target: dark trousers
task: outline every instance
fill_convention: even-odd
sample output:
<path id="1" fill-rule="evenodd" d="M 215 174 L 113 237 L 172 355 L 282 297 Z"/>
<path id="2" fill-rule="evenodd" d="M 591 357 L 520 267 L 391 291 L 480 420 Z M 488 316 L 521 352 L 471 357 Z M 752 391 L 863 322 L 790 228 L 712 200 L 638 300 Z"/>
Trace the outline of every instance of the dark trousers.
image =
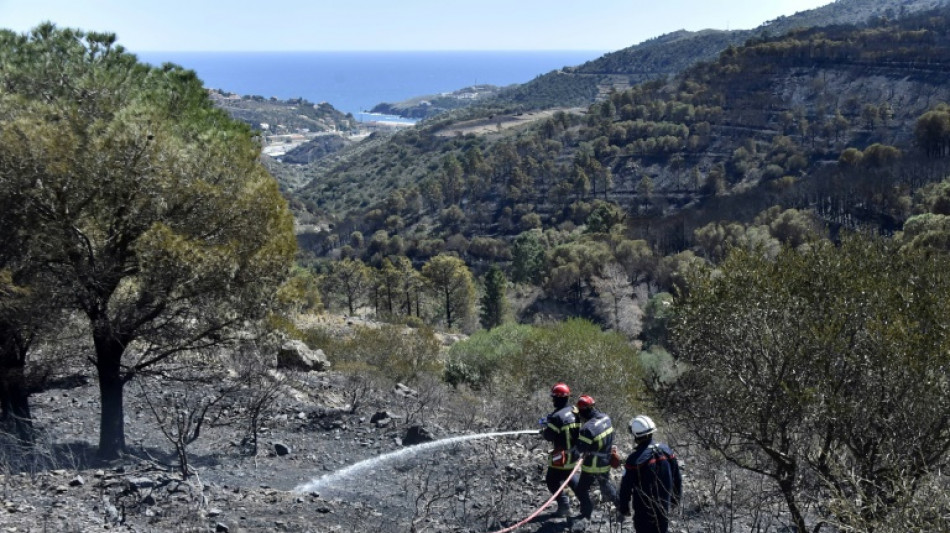
<path id="1" fill-rule="evenodd" d="M 669 522 L 668 515 L 668 510 L 656 506 L 646 505 L 638 506 L 634 504 L 634 514 L 633 519 L 635 533 L 668 533 Z"/>
<path id="2" fill-rule="evenodd" d="M 575 492 L 580 504 L 580 510 L 581 516 L 585 519 L 589 519 L 593 511 L 593 503 L 590 496 L 590 490 L 595 481 L 599 484 L 602 495 L 602 499 L 613 504 L 616 502 L 618 497 L 616 489 L 609 479 L 609 473 L 594 474 L 582 472 L 578 483 Z"/>
<path id="3" fill-rule="evenodd" d="M 572 472 L 573 470 L 559 469 L 548 467 L 545 478 L 546 486 L 552 494 L 556 492 Z M 560 493 L 556 499 L 559 510 L 570 505 L 570 500 L 566 490 Z M 568 485 L 571 490 L 576 492 L 579 479 L 579 475 L 574 475 Z"/>

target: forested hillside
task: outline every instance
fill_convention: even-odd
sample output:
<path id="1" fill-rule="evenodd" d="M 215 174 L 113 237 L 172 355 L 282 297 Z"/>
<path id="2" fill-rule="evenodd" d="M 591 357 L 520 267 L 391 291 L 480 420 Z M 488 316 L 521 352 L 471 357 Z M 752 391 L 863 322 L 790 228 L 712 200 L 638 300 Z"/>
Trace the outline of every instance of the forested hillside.
<path id="1" fill-rule="evenodd" d="M 922 183 L 940 176 L 924 169 L 941 164 L 921 151 L 915 128 L 919 118 L 950 97 L 944 81 L 950 49 L 946 9 L 870 26 L 843 26 L 798 31 L 782 36 L 757 39 L 725 51 L 716 62 L 702 64 L 667 82 L 654 82 L 616 93 L 582 113 L 561 112 L 520 130 L 497 131 L 484 135 L 443 135 L 445 126 L 437 124 L 363 144 L 359 158 L 343 159 L 301 192 L 304 200 L 315 211 L 338 215 L 335 241 L 316 235 L 310 245 L 319 256 L 344 243 L 353 230 L 386 242 L 387 248 L 421 260 L 455 242 L 491 237 L 503 243 L 482 259 L 506 258 L 505 238 L 536 228 L 570 229 L 590 224 L 591 213 L 606 211 L 627 222 L 629 231 L 670 253 L 692 246 L 692 230 L 719 218 L 750 218 L 772 204 L 815 209 L 826 223 L 854 225 L 866 221 L 894 230 L 908 214 L 901 199 Z M 825 189 L 837 179 L 850 184 L 839 193 Z M 388 245 L 398 236 L 399 246 Z"/>
<path id="2" fill-rule="evenodd" d="M 624 529 L 612 501 L 602 497 L 590 515 L 528 517 L 549 497 L 543 465 L 551 459 L 533 422 L 550 409 L 551 384 L 568 381 L 574 395 L 591 395 L 616 428 L 648 413 L 684 466 L 684 499 L 671 513 L 672 530 L 723 533 L 743 530 L 860 532 L 950 531 L 950 327 L 950 6 L 931 11 L 755 37 L 677 75 L 606 93 L 593 106 L 433 120 L 397 134 L 376 133 L 342 148 L 331 142 L 301 148 L 294 166 L 262 155 L 261 132 L 225 115 L 191 70 L 142 65 L 109 34 L 60 29 L 48 22 L 23 35 L 0 29 L 0 481 L 6 496 L 0 526 L 14 531 L 33 523 L 56 530 L 253 531 L 496 531 L 520 527 L 533 533 Z M 611 432 L 622 454 L 645 444 L 622 431 Z M 629 474 L 604 468 L 608 482 Z"/>
<path id="3" fill-rule="evenodd" d="M 797 28 L 807 28 L 841 24 L 861 24 L 877 19 L 893 20 L 921 10 L 930 9 L 946 4 L 946 0 L 839 0 L 825 6 L 768 21 L 755 29 L 730 30 L 712 29 L 695 32 L 679 31 L 654 38 L 581 65 L 544 74 L 527 83 L 503 90 L 497 97 L 489 100 L 483 107 L 489 109 L 514 109 L 527 110 L 551 107 L 588 105 L 611 89 L 623 90 L 639 83 L 676 75 L 698 62 L 715 59 L 720 52 L 730 46 L 738 46 L 754 36 L 780 35 Z"/>

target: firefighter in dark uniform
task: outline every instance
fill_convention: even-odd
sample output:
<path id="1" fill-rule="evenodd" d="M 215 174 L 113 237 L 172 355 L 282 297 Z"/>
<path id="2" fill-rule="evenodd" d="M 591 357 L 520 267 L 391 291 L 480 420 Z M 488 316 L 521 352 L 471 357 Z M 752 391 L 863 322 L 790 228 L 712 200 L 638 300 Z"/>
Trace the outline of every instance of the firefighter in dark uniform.
<path id="1" fill-rule="evenodd" d="M 609 479 L 611 452 L 614 431 L 610 417 L 594 408 L 595 401 L 591 396 L 582 395 L 576 405 L 581 425 L 575 450 L 584 456 L 579 480 L 575 492 L 580 504 L 580 519 L 575 525 L 574 530 L 582 532 L 593 511 L 593 504 L 589 491 L 595 482 L 599 484 L 603 498 L 613 504 L 617 498 L 617 491 Z"/>
<path id="2" fill-rule="evenodd" d="M 552 443 L 554 449 L 550 454 L 545 479 L 546 485 L 552 494 L 558 490 L 571 474 L 576 464 L 578 457 L 574 454 L 572 449 L 577 441 L 580 424 L 577 419 L 575 407 L 569 404 L 570 390 L 565 383 L 557 383 L 551 389 L 550 395 L 555 410 L 544 419 L 541 434 L 545 440 Z M 567 517 L 570 513 L 570 499 L 565 490 L 557 498 L 557 516 Z M 568 485 L 574 491 L 578 481 L 578 476 L 574 475 Z"/>
<path id="3" fill-rule="evenodd" d="M 678 461 L 672 449 L 664 443 L 654 443 L 653 436 L 656 430 L 656 425 L 650 417 L 640 415 L 632 419 L 629 425 L 630 432 L 634 436 L 636 448 L 625 461 L 625 472 L 622 479 L 617 507 L 618 512 L 621 517 L 630 515 L 630 504 L 632 500 L 634 528 L 637 533 L 667 533 L 669 526 L 669 514 L 671 509 L 678 504 L 682 491 L 682 480 Z"/>

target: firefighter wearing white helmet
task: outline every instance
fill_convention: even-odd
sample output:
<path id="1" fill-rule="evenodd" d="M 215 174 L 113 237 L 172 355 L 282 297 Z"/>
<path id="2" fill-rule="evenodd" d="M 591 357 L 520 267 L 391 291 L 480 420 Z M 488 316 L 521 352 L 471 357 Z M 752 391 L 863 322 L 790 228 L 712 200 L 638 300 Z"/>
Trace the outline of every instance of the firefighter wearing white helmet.
<path id="1" fill-rule="evenodd" d="M 629 424 L 630 433 L 636 438 L 644 437 L 648 435 L 652 435 L 656 430 L 656 425 L 650 417 L 643 415 L 632 418 Z"/>
<path id="2" fill-rule="evenodd" d="M 670 511 L 680 500 L 682 489 L 682 482 L 678 460 L 672 449 L 667 444 L 654 442 L 654 435 L 657 429 L 655 422 L 649 416 L 639 415 L 629 421 L 628 427 L 635 440 L 635 450 L 626 458 L 617 505 L 618 514 L 622 517 L 630 514 L 632 504 L 634 528 L 637 533 L 668 533 Z"/>

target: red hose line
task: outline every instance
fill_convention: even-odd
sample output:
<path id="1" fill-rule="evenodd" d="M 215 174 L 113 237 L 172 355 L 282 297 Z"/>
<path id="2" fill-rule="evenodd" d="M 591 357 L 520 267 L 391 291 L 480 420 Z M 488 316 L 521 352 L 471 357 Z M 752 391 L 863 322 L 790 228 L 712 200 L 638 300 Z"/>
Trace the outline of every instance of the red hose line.
<path id="1" fill-rule="evenodd" d="M 492 533 L 508 533 L 526 524 L 535 518 L 556 499 L 567 486 L 573 477 L 581 467 L 583 463 L 583 459 L 579 459 L 571 473 L 555 493 L 553 493 L 549 499 L 529 516 L 521 521 L 507 528 Z"/>

